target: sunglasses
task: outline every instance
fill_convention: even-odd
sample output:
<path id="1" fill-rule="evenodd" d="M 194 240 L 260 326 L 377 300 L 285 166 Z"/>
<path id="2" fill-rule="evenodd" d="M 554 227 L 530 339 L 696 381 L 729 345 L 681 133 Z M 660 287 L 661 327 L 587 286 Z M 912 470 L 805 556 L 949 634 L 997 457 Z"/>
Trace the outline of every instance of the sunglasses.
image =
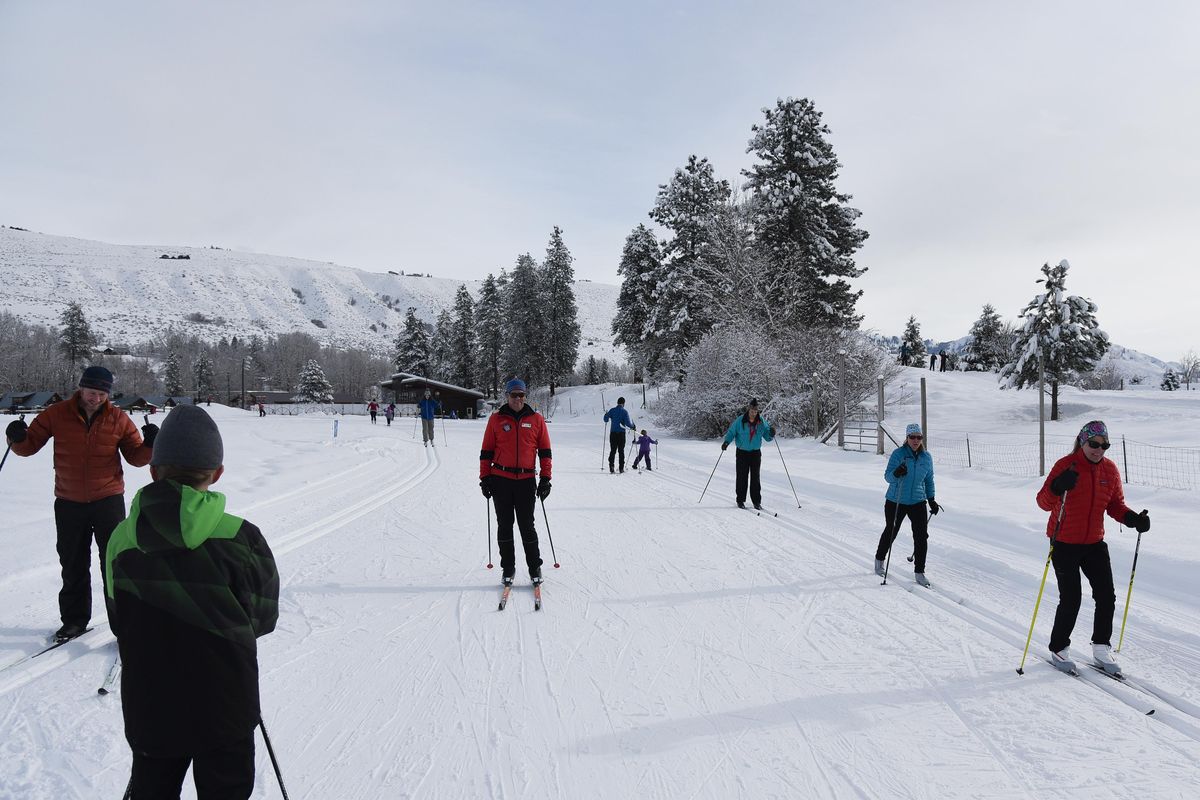
<path id="1" fill-rule="evenodd" d="M 1108 450 L 1112 444 L 1108 443 L 1102 443 L 1098 441 L 1090 439 L 1086 441 L 1086 446 L 1096 449 Z"/>
<path id="2" fill-rule="evenodd" d="M 923 440 L 923 436 L 921 435 L 908 435 L 907 437 L 908 439 Z"/>
<path id="3" fill-rule="evenodd" d="M 526 397 L 526 394 L 523 392 L 513 392 L 509 394 L 510 397 L 515 398 L 522 399 Z"/>

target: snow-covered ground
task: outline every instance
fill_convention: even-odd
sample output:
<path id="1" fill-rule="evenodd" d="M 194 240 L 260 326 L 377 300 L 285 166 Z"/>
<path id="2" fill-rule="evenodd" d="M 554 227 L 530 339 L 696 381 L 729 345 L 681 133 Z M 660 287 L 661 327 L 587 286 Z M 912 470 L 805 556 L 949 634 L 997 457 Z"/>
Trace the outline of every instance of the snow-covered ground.
<path id="1" fill-rule="evenodd" d="M 546 563 L 545 610 L 534 612 L 527 584 L 497 613 L 498 570 L 488 571 L 487 508 L 476 487 L 481 421 L 438 424 L 438 448 L 423 448 L 410 418 L 373 426 L 364 417 L 343 417 L 336 441 L 328 417 L 266 417 L 212 406 L 226 439 L 229 509 L 259 524 L 275 550 L 283 582 L 279 628 L 260 642 L 264 716 L 292 798 L 727 798 L 1194 797 L 1200 784 L 1200 600 L 1194 579 L 1200 565 L 1195 494 L 1127 485 L 1129 505 L 1150 510 L 1154 528 L 1143 537 L 1122 657 L 1127 672 L 1161 695 L 1156 698 L 1096 675 L 1072 680 L 1042 662 L 1057 594 L 1049 578 L 1024 676 L 1016 675 L 1047 550 L 1044 515 L 1033 502 L 1040 481 L 977 470 L 938 468 L 938 494 L 946 510 L 931 523 L 928 591 L 913 584 L 906 527 L 900 536 L 886 587 L 870 570 L 882 523 L 883 459 L 792 439 L 764 452 L 765 503 L 779 518 L 760 517 L 733 507 L 733 458 L 722 458 L 702 504 L 697 501 L 720 452 L 715 442 L 674 440 L 640 410 L 640 392 L 624 387 L 636 422 L 661 440 L 653 473 L 610 475 L 601 466 L 604 429 L 598 417 L 622 387 L 564 389 L 553 424 L 554 489 L 545 506 L 561 569 L 552 569 L 546 524 L 537 516 Z M 93 632 L 40 658 L 0 670 L 0 797 L 26 800 L 121 796 L 131 760 L 122 733 L 120 694 L 96 695 L 116 645 L 101 618 Z M 0 566 L 0 666 L 34 652 L 58 624 L 49 448 L 31 459 L 10 457 L 0 476 L 5 521 Z M 1197 446 L 1200 393 L 1066 393 L 1067 419 L 1052 432 L 1068 435 L 1092 417 L 1153 444 Z M 988 375 L 929 374 L 930 429 L 1036 435 L 1035 394 L 997 391 Z M 1107 521 L 1121 621 L 1136 533 Z M 260 739 L 256 798 L 281 796 Z M 1086 650 L 1092 607 L 1086 595 L 1074 642 Z M 128 471 L 129 495 L 149 478 L 146 470 Z M 803 508 L 798 509 L 780 460 L 782 451 Z M 909 421 L 912 408 L 890 410 L 889 421 Z"/>

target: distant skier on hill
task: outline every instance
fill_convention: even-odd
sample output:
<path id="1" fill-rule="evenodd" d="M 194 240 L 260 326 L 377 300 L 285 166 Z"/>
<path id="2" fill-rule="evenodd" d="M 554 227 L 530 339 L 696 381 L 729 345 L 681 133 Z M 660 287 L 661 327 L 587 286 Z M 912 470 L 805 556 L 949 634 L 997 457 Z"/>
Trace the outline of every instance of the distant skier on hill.
<path id="1" fill-rule="evenodd" d="M 760 478 L 761 456 L 761 445 L 763 441 L 773 441 L 775 433 L 769 422 L 760 416 L 757 398 L 749 401 L 746 412 L 733 420 L 727 430 L 721 448 L 723 452 L 732 443 L 736 443 L 736 480 L 735 489 L 738 508 L 744 508 L 748 490 L 754 508 L 761 509 L 761 489 Z"/>
<path id="2" fill-rule="evenodd" d="M 928 519 L 925 508 L 927 502 L 930 514 L 936 515 L 941 509 L 935 500 L 934 470 L 932 457 L 923 445 L 923 433 L 919 424 L 911 422 L 906 429 L 906 443 L 896 448 L 889 459 L 884 475 L 888 488 L 885 499 L 885 526 L 875 553 L 875 572 L 882 577 L 885 573 L 884 560 L 894 541 L 905 516 L 910 520 L 914 542 L 914 578 L 918 584 L 928 587 L 930 583 L 925 576 L 928 534 Z"/>
<path id="3" fill-rule="evenodd" d="M 610 449 L 608 460 L 610 473 L 614 473 L 614 462 L 618 455 L 620 472 L 624 473 L 626 435 L 623 429 L 637 430 L 625 408 L 625 397 L 619 397 L 616 406 L 611 409 L 604 414 L 603 421 L 610 423 L 610 433 L 609 437 Z"/>
<path id="4" fill-rule="evenodd" d="M 652 445 L 658 442 L 650 437 L 644 428 L 640 433 L 641 434 L 636 441 L 638 448 L 638 454 L 631 467 L 636 470 L 641 460 L 645 459 L 647 471 L 652 471 L 650 454 Z"/>
<path id="5" fill-rule="evenodd" d="M 1053 666 L 1066 671 L 1075 670 L 1068 646 L 1081 603 L 1080 571 L 1089 579 L 1095 604 L 1092 641 L 1093 657 L 1097 666 L 1112 674 L 1119 674 L 1120 669 L 1114 657 L 1110 642 L 1115 608 L 1115 591 L 1108 549 L 1104 537 L 1103 519 L 1105 514 L 1143 534 L 1151 528 L 1148 512 L 1136 513 L 1125 504 L 1120 474 L 1116 465 L 1104 456 L 1110 441 L 1107 427 L 1103 421 L 1090 421 L 1080 430 L 1070 454 L 1058 460 L 1050 471 L 1036 498 L 1039 507 L 1051 513 L 1047 525 L 1047 536 L 1052 538 L 1058 529 L 1051 556 L 1059 591 L 1059 601 L 1049 644 Z M 1065 503 L 1060 524 L 1057 519 L 1059 507 Z"/>

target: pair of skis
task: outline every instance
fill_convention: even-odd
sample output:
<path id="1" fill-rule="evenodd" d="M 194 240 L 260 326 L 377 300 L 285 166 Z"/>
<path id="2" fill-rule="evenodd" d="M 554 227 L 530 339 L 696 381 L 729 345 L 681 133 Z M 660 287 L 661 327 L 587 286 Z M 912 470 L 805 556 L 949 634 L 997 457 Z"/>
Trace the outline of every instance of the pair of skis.
<path id="1" fill-rule="evenodd" d="M 1086 662 L 1085 666 L 1103 676 L 1151 698 L 1156 698 L 1157 695 L 1126 676 L 1121 671 L 1111 672 L 1098 664 Z M 1044 659 L 1056 670 L 1080 680 L 1088 680 L 1088 674 L 1082 674 L 1072 661 L 1070 669 L 1055 663 L 1048 657 Z M 1156 709 L 1151 706 L 1148 707 L 1139 707 L 1138 709 L 1148 716 L 1154 715 Z M 1115 690 L 1107 689 L 1110 693 Z"/>
<path id="2" fill-rule="evenodd" d="M 761 507 L 755 508 L 744 506 L 738 506 L 739 509 L 750 511 L 759 516 L 765 515 L 769 517 L 778 517 L 778 512 L 771 512 Z"/>
<path id="3" fill-rule="evenodd" d="M 509 585 L 503 585 L 501 597 L 499 602 L 498 611 L 503 611 L 506 607 L 508 601 L 513 587 L 510 583 Z M 540 611 L 542 607 L 542 603 L 541 584 L 535 584 L 533 587 L 534 601 L 534 611 Z"/>

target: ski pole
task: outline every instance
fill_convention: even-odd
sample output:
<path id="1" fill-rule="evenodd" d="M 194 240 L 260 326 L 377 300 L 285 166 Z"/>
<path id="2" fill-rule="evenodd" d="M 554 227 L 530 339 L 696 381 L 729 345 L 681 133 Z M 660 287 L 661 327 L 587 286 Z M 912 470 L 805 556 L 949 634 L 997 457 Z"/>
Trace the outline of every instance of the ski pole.
<path id="1" fill-rule="evenodd" d="M 892 532 L 889 540 L 887 558 L 885 564 L 885 569 L 881 585 L 886 585 L 887 576 L 890 568 L 890 556 L 894 545 L 894 541 L 898 534 L 900 526 L 903 522 L 904 516 L 901 512 L 899 503 L 897 503 L 895 513 L 894 524 L 892 527 Z"/>
<path id="2" fill-rule="evenodd" d="M 723 448 L 720 453 L 708 480 L 697 503 L 701 502 L 709 484 L 725 451 Z"/>
<path id="3" fill-rule="evenodd" d="M 448 442 L 446 435 L 445 420 L 445 413 L 443 412 L 441 419 L 443 431 L 443 442 L 446 446 Z"/>
<path id="4" fill-rule="evenodd" d="M 1118 645 L 1116 649 L 1119 654 L 1123 642 L 1123 638 L 1129 607 L 1136 568 L 1138 553 L 1140 548 L 1141 532 L 1139 532 L 1136 544 L 1131 570 L 1131 574 L 1127 594 L 1125 610 L 1124 611 Z M 1148 513 L 1146 509 L 1143 509 L 1142 514 L 1144 515 Z"/>
<path id="5" fill-rule="evenodd" d="M 604 423 L 604 430 L 602 434 L 601 462 L 601 470 L 603 471 L 604 467 L 605 451 L 605 444 L 606 444 L 604 436 L 607 433 L 608 427 L 607 423 Z"/>
<path id="6" fill-rule="evenodd" d="M 411 439 L 412 437 L 415 441 L 415 436 L 417 428 L 419 418 L 419 414 L 414 416 L 414 425 Z"/>
<path id="7" fill-rule="evenodd" d="M 131 776 L 124 794 L 122 800 L 131 800 L 132 787 L 133 779 L 132 774 Z"/>
<path id="8" fill-rule="evenodd" d="M 7 459 L 8 454 L 11 450 L 11 443 L 7 447 L 3 457 L 0 460 L 0 468 L 1 470 Z M 19 414 L 19 421 L 23 421 L 25 414 Z"/>
<path id="9" fill-rule="evenodd" d="M 540 500 L 547 532 L 548 539 L 550 544 L 554 561 L 553 565 L 556 569 L 561 567 L 557 559 L 547 515 L 544 504 L 544 499 Z"/>
<path id="10" fill-rule="evenodd" d="M 489 495 L 486 500 L 487 525 L 488 557 L 487 568 L 492 570 L 494 566 L 492 559 L 490 526 L 491 512 L 491 499 Z"/>
<path id="11" fill-rule="evenodd" d="M 275 773 L 277 777 L 284 800 L 288 800 L 288 795 L 284 785 L 278 762 L 262 718 L 260 714 L 259 724 Z"/>
<path id="12" fill-rule="evenodd" d="M 1019 676 L 1024 674 L 1023 668 L 1030 644 L 1038 611 L 1044 588 L 1056 541 L 1060 531 L 1069 491 L 1064 491 L 1058 513 L 1054 533 L 1050 545 L 1037 597 L 1027 640 L 1020 665 L 1017 669 Z"/>
<path id="13" fill-rule="evenodd" d="M 909 563 L 914 562 L 915 558 L 915 551 L 906 558 Z M 936 515 L 930 514 L 927 523 L 927 525 L 932 523 L 933 519 Z M 938 504 L 939 512 L 945 511 L 945 506 L 941 504 Z"/>
<path id="14" fill-rule="evenodd" d="M 792 490 L 797 503 L 797 508 L 801 508 L 801 505 L 789 472 L 786 465 L 786 462 L 782 454 L 782 451 L 777 438 L 773 437 L 782 462 Z"/>

